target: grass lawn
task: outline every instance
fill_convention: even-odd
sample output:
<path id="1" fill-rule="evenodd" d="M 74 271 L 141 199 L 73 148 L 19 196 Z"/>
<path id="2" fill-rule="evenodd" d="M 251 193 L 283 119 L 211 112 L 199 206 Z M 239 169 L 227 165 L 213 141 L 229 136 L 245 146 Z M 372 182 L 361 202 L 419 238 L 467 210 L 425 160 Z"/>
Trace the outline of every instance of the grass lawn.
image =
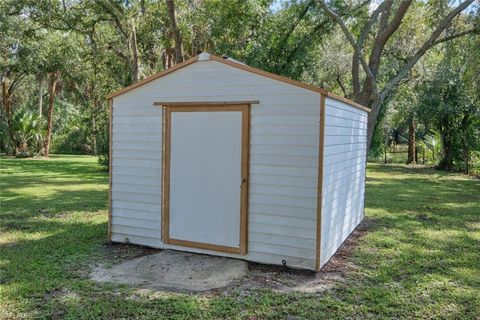
<path id="1" fill-rule="evenodd" d="M 226 295 L 161 294 L 141 296 L 134 289 L 119 285 L 99 284 L 89 280 L 88 276 L 93 264 L 113 262 L 117 257 L 114 247 L 106 244 L 108 178 L 93 157 L 71 156 L 54 156 L 49 160 L 21 160 L 1 158 L 0 263 L 0 318 L 93 319 L 106 318 L 167 319 L 310 319 L 333 318 L 413 318 L 480 319 L 480 181 L 459 175 L 443 173 L 429 169 L 394 166 L 369 165 L 366 204 L 366 218 L 362 226 L 367 231 L 358 241 L 347 260 L 352 266 L 341 281 L 332 288 L 320 293 L 279 293 L 267 290 L 253 289 L 243 292 L 234 290 Z"/>

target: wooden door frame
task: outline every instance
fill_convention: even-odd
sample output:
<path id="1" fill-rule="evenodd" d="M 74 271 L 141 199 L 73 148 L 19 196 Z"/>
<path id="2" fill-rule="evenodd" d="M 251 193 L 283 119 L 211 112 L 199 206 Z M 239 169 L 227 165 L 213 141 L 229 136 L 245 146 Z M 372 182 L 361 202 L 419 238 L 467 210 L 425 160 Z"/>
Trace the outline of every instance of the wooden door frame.
<path id="1" fill-rule="evenodd" d="M 244 255 L 247 254 L 248 230 L 248 196 L 249 174 L 249 164 L 250 104 L 241 103 L 237 104 L 211 104 L 201 103 L 199 104 L 172 105 L 163 104 L 163 137 L 162 142 L 163 146 L 162 151 L 162 204 L 162 242 L 168 244 L 227 253 Z M 241 166 L 241 173 L 242 181 L 240 191 L 240 218 L 239 247 L 234 247 L 184 240 L 170 238 L 169 230 L 170 216 L 170 181 L 171 135 L 171 116 L 172 112 L 219 112 L 222 111 L 234 111 L 242 113 Z"/>

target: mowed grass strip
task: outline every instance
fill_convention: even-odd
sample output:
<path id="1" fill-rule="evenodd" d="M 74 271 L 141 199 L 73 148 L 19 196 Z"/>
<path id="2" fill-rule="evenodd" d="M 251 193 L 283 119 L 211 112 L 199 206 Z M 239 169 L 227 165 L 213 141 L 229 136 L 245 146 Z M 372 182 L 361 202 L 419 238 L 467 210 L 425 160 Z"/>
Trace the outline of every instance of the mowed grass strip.
<path id="1" fill-rule="evenodd" d="M 2 157 L 0 177 L 0 319 L 20 318 L 103 319 L 129 318 L 144 319 L 288 319 L 353 318 L 412 318 L 479 319 L 480 308 L 480 181 L 459 175 L 440 172 L 431 169 L 369 164 L 366 197 L 366 218 L 362 226 L 366 232 L 357 242 L 346 262 L 350 265 L 344 279 L 330 289 L 316 294 L 298 293 L 280 293 L 261 289 L 235 290 L 225 295 L 145 294 L 125 286 L 94 283 L 87 277 L 95 264 L 112 264 L 117 257 L 113 246 L 106 245 L 108 176 L 97 163 L 96 158 L 84 156 L 54 156 L 48 160 L 21 160 Z M 131 247 L 131 255 L 138 254 L 139 249 Z"/>

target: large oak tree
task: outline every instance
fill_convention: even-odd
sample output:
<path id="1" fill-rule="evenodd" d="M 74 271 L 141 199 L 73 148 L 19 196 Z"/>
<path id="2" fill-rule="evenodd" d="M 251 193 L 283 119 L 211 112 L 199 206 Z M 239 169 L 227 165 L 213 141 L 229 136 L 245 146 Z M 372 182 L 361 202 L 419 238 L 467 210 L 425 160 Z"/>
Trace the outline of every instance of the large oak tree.
<path id="1" fill-rule="evenodd" d="M 354 21 L 360 27 L 358 32 L 353 31 L 351 27 L 353 17 L 345 17 L 337 12 L 334 1 L 328 2 L 324 0 L 318 0 L 319 4 L 328 16 L 339 25 L 349 43 L 353 48 L 351 76 L 352 75 L 353 101 L 372 108 L 368 118 L 368 134 L 367 147 L 370 149 L 376 122 L 383 104 L 393 91 L 405 78 L 418 61 L 433 47 L 441 43 L 452 40 L 470 33 L 479 31 L 478 27 L 474 26 L 466 28 L 453 34 L 445 34 L 445 30 L 451 25 L 453 20 L 460 15 L 472 4 L 475 0 L 466 0 L 454 7 L 450 8 L 446 14 L 438 19 L 433 27 L 431 32 L 422 44 L 417 47 L 412 55 L 404 60 L 403 66 L 386 78 L 380 79 L 381 63 L 385 53 L 385 48 L 389 41 L 398 31 L 408 11 L 412 6 L 413 0 L 400 1 L 388 0 L 383 1 L 376 9 L 372 10 L 369 16 L 361 21 Z M 366 1 L 364 5 L 372 5 L 371 1 Z"/>

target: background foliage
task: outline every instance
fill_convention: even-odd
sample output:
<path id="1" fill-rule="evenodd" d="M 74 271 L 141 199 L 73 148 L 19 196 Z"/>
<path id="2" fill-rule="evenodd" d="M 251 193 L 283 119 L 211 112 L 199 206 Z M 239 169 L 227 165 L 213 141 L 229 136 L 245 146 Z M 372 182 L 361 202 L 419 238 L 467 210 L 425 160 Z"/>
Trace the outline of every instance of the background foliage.
<path id="1" fill-rule="evenodd" d="M 0 124 L 1 135 L 0 152 L 21 156 L 31 156 L 44 153 L 48 122 L 51 118 L 51 152 L 104 155 L 108 152 L 108 106 L 104 96 L 111 92 L 173 65 L 176 46 L 175 30 L 181 35 L 181 58 L 186 59 L 202 51 L 229 56 L 256 67 L 320 86 L 349 98 L 353 98 L 352 61 L 353 50 L 339 27 L 316 0 L 173 0 L 176 17 L 176 30 L 172 24 L 166 1 L 140 0 L 62 0 L 5 0 L 0 3 L 0 78 L 2 85 Z M 479 17 L 478 4 L 471 4 L 467 10 L 453 19 L 443 33 L 446 37 L 464 30 L 474 31 L 452 40 L 440 43 L 426 53 L 381 105 L 370 152 L 370 160 L 407 161 L 408 149 L 417 151 L 416 162 L 434 165 L 444 169 L 480 173 L 480 67 L 480 42 L 478 34 Z M 408 9 L 402 23 L 385 45 L 377 78 L 378 85 L 385 85 L 438 24 L 438 18 L 456 6 L 456 1 L 430 1 L 415 1 Z M 357 37 L 380 1 L 329 1 L 330 6 L 347 22 L 351 32 Z M 366 38 L 363 51 L 371 50 L 375 38 Z M 392 10 L 398 10 L 402 1 L 392 1 Z M 372 32 L 376 32 L 380 26 L 374 25 Z"/>

